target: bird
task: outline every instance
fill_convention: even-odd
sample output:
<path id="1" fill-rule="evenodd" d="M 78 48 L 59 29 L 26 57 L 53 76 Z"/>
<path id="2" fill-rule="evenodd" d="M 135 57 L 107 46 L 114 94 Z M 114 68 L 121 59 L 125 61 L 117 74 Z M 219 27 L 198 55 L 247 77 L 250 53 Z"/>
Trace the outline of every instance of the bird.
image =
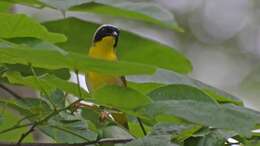
<path id="1" fill-rule="evenodd" d="M 97 28 L 97 29 L 93 36 L 92 45 L 89 50 L 88 53 L 88 57 L 92 58 L 105 60 L 108 61 L 118 61 L 118 56 L 116 52 L 116 48 L 117 46 L 119 41 L 120 29 L 113 25 L 109 24 L 104 24 Z M 85 74 L 85 78 L 88 89 L 90 92 L 94 92 L 98 89 L 104 86 L 109 85 L 117 85 L 122 87 L 126 87 L 127 83 L 125 77 L 123 76 L 108 75 L 100 73 L 94 72 L 88 72 Z M 120 112 L 118 112 L 112 114 L 113 119 L 119 124 L 124 127 L 128 129 L 127 117 L 124 113 Z"/>

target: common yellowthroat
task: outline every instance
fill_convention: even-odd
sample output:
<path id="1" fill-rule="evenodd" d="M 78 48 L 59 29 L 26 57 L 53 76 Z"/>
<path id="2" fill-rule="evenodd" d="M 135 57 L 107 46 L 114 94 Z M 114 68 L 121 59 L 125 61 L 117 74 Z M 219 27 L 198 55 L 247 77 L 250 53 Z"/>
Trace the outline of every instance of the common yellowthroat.
<path id="1" fill-rule="evenodd" d="M 116 48 L 119 40 L 120 30 L 116 27 L 112 25 L 107 24 L 100 26 L 96 31 L 93 37 L 91 49 L 90 47 L 88 54 L 89 57 L 99 59 L 111 61 L 117 61 L 118 57 L 116 53 Z M 110 85 L 127 86 L 126 82 L 125 77 L 121 76 L 117 76 L 109 75 L 93 72 L 87 72 L 86 75 L 85 74 L 87 86 L 90 92 L 95 92 L 97 89 L 106 85 Z M 125 114 L 121 112 L 117 112 L 119 113 L 113 113 L 112 115 L 116 122 L 125 127 L 126 128 L 128 128 L 127 118 Z M 123 96 L 122 99 L 124 98 Z"/>

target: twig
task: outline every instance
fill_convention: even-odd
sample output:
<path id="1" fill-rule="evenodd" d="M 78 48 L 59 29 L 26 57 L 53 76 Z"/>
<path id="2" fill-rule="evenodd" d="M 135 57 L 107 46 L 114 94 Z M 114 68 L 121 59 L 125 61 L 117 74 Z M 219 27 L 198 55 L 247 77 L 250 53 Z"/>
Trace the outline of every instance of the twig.
<path id="1" fill-rule="evenodd" d="M 48 100 L 51 104 L 54 110 L 56 109 L 56 106 L 50 98 L 48 94 L 48 93 L 41 84 L 41 83 L 36 72 L 33 67 L 31 63 L 29 63 L 30 68 L 35 79 L 41 90 L 45 95 L 48 99 Z"/>
<path id="2" fill-rule="evenodd" d="M 19 125 L 15 125 L 7 129 L 0 131 L 0 135 L 7 132 L 17 129 L 25 127 L 32 125 L 34 124 L 32 123 L 26 123 L 28 124 Z"/>
<path id="3" fill-rule="evenodd" d="M 146 137 L 147 133 L 143 124 L 142 120 L 138 117 L 137 118 L 138 122 L 142 130 L 144 135 L 145 135 Z"/>
<path id="4" fill-rule="evenodd" d="M 23 133 L 17 143 L 17 145 L 20 145 L 21 143 L 24 139 L 25 138 L 32 132 L 34 131 L 34 128 L 38 125 L 36 123 L 32 125 L 32 126 L 27 132 Z"/>
<path id="5" fill-rule="evenodd" d="M 69 144 L 65 143 L 22 143 L 18 145 L 19 144 L 9 143 L 0 143 L 0 146 L 83 146 L 97 144 L 117 144 L 121 143 L 122 144 L 127 143 L 133 140 L 132 138 L 125 139 L 109 138 L 105 138 L 103 139 L 98 140 L 82 143 Z"/>
<path id="6" fill-rule="evenodd" d="M 80 85 L 79 74 L 78 70 L 75 70 L 76 78 L 77 78 L 78 92 L 80 97 L 79 97 L 81 100 L 82 96 L 81 89 Z"/>
<path id="7" fill-rule="evenodd" d="M 2 84 L 0 84 L 0 88 L 1 88 L 6 91 L 10 94 L 15 98 L 19 100 L 23 100 L 23 97 L 22 97 L 7 87 Z"/>
<path id="8" fill-rule="evenodd" d="M 78 100 L 72 103 L 68 106 L 61 109 L 52 111 L 52 112 L 41 120 L 39 121 L 37 121 L 33 123 L 30 123 L 33 125 L 27 132 L 23 133 L 17 143 L 19 145 L 22 143 L 23 139 L 27 137 L 34 129 L 35 127 L 47 121 L 54 116 L 60 113 L 61 112 L 71 108 L 73 105 L 74 107 L 74 104 L 78 102 Z"/>

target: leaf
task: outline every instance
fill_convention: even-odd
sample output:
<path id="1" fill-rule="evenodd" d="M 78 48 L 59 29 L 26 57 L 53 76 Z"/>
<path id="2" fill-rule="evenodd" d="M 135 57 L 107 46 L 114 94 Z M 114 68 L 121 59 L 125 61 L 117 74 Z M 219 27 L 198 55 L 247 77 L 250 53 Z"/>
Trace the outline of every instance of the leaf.
<path id="1" fill-rule="evenodd" d="M 88 129 L 88 127 L 87 123 L 81 120 L 69 120 L 65 123 L 57 120 L 56 121 L 52 120 L 46 125 L 40 126 L 40 130 L 57 142 L 60 143 L 67 143 L 71 144 L 76 143 L 82 143 L 88 141 L 96 140 L 97 136 L 97 134 L 92 131 Z"/>
<path id="2" fill-rule="evenodd" d="M 179 145 L 172 143 L 171 144 L 171 139 L 170 137 L 172 136 L 168 135 L 157 135 L 155 136 L 146 136 L 143 138 L 139 138 L 141 139 L 134 140 L 124 145 L 121 146 L 179 146 Z"/>
<path id="3" fill-rule="evenodd" d="M 226 129 L 233 130 L 245 136 L 249 137 L 251 134 L 251 130 L 253 130 L 255 126 L 257 121 L 256 117 L 252 116 L 252 113 L 245 114 L 244 111 L 226 108 L 225 106 L 215 104 L 207 102 L 199 102 L 195 100 L 166 100 L 162 101 L 158 101 L 153 103 L 145 108 L 141 112 L 148 114 L 150 117 L 154 117 L 158 115 L 171 115 L 179 117 L 189 121 L 207 126 L 210 126 L 216 128 L 221 128 Z"/>
<path id="4" fill-rule="evenodd" d="M 78 85 L 74 83 L 63 80 L 56 77 L 55 76 L 46 74 L 37 78 L 33 76 L 29 76 L 25 77 L 21 76 L 21 74 L 17 72 L 7 72 L 3 75 L 8 78 L 9 82 L 15 84 L 20 84 L 31 87 L 35 89 L 37 89 L 41 91 L 46 92 L 52 97 L 51 94 L 58 89 L 59 89 L 72 94 L 78 97 L 82 96 L 82 98 L 88 98 L 90 97 L 88 93 L 82 88 L 80 90 L 81 93 L 79 93 Z"/>
<path id="5" fill-rule="evenodd" d="M 70 8 L 71 7 L 79 5 L 85 3 L 91 2 L 93 0 L 38 0 L 41 2 L 47 5 L 64 11 Z"/>
<path id="6" fill-rule="evenodd" d="M 173 135 L 172 137 L 174 142 L 175 141 L 177 143 L 183 143 L 186 139 L 190 138 L 193 134 L 200 130 L 202 127 L 201 125 L 193 125 L 193 126 L 189 128 L 191 129 L 185 129 L 178 134 L 179 135 Z"/>
<path id="7" fill-rule="evenodd" d="M 51 70 L 40 68 L 34 68 L 35 71 L 37 75 L 41 76 L 45 74 L 55 75 L 56 76 L 60 78 L 65 80 L 69 80 L 70 78 L 70 73 L 68 69 L 63 69 Z M 22 76 L 32 76 L 33 74 L 29 65 L 15 64 L 5 64 L 4 66 L 8 71 L 13 72 L 20 72 Z"/>
<path id="8" fill-rule="evenodd" d="M 1 106 L 0 107 L 2 118 L 5 121 L 2 123 L 0 123 L 0 133 L 3 129 L 4 130 L 11 127 L 16 124 L 20 119 L 21 117 L 14 112 L 9 109 L 9 108 L 2 109 L 2 107 L 4 108 L 4 106 Z M 17 141 L 21 136 L 22 134 L 28 130 L 28 128 L 26 127 L 22 128 L 21 128 L 11 131 L 1 134 L 0 135 L 0 141 L 3 142 L 17 142 Z M 32 134 L 29 134 L 24 140 L 23 142 L 33 142 L 33 139 Z"/>
<path id="9" fill-rule="evenodd" d="M 115 107 L 121 109 L 130 110 L 134 109 L 150 104 L 151 102 L 150 98 L 130 88 L 117 86 L 113 85 L 108 85 L 96 90 L 93 95 L 96 100 L 94 101 L 98 103 L 98 104 L 105 105 Z"/>
<path id="10" fill-rule="evenodd" d="M 198 145 L 199 146 L 223 146 L 225 145 L 225 141 L 226 141 L 224 137 L 219 133 L 216 131 L 212 131 L 214 132 L 211 132 L 207 135 L 199 140 Z"/>
<path id="11" fill-rule="evenodd" d="M 198 102 L 208 102 L 214 104 L 216 103 L 212 98 L 208 96 L 200 90 L 194 87 L 185 85 L 177 84 L 173 85 L 169 85 L 162 87 L 156 89 L 149 93 L 149 96 L 153 98 L 152 99 L 157 101 L 168 100 L 195 100 Z"/>
<path id="12" fill-rule="evenodd" d="M 207 95 L 213 98 L 219 102 L 223 102 L 223 97 L 228 98 L 224 100 L 226 101 L 224 102 L 231 103 L 235 103 L 238 105 L 243 105 L 243 103 L 239 98 L 232 95 L 216 88 L 199 81 L 191 78 L 187 76 L 174 72 L 172 72 L 165 70 L 158 70 L 156 74 L 152 75 L 136 76 L 130 76 L 126 79 L 129 81 L 133 81 L 137 82 L 148 83 L 153 82 L 151 83 L 168 84 L 181 84 L 185 85 L 192 86 L 199 89 L 204 91 L 205 93 L 205 89 L 208 92 L 213 92 L 210 94 L 207 93 Z M 229 100 L 230 100 L 230 102 L 226 102 Z M 219 97 L 220 95 L 221 97 L 221 98 Z"/>
<path id="13" fill-rule="evenodd" d="M 17 64 L 17 63 L 27 65 L 30 63 L 33 66 L 52 70 L 55 69 L 67 68 L 73 70 L 78 70 L 83 72 L 87 72 L 91 71 L 96 72 L 108 74 L 119 75 L 134 74 L 138 74 L 153 73 L 155 70 L 155 68 L 151 66 L 135 63 L 126 62 L 122 61 L 107 61 L 99 59 L 94 59 L 81 54 L 64 52 L 60 52 L 52 50 L 44 49 L 33 49 L 29 47 L 25 46 L 11 44 L 0 40 L 0 63 Z"/>
<path id="14" fill-rule="evenodd" d="M 226 97 L 222 95 L 216 94 L 218 93 L 213 90 L 206 89 L 202 89 L 203 92 L 204 90 L 204 94 L 205 93 L 209 96 L 214 98 L 214 99 L 220 103 L 232 103 L 236 105 L 241 105 L 241 106 L 244 104 L 240 101 L 234 100 L 231 98 Z"/>
<path id="15" fill-rule="evenodd" d="M 141 83 L 131 82 L 127 82 L 127 86 L 140 92 L 144 94 L 145 95 L 146 95 L 152 91 L 153 90 L 160 87 L 165 86 L 164 84 L 154 83 Z"/>
<path id="16" fill-rule="evenodd" d="M 172 13 L 168 10 L 155 3 L 151 2 L 134 2 L 119 0 L 94 0 L 93 2 L 78 6 L 71 8 L 71 10 L 82 11 L 83 11 L 100 14 L 105 15 L 113 16 L 142 21 L 154 24 L 174 30 L 181 32 L 183 32 L 183 31 L 177 24 Z"/>
<path id="17" fill-rule="evenodd" d="M 192 70 L 192 66 L 189 60 L 182 54 L 174 49 L 167 46 L 151 40 L 143 38 L 131 33 L 125 31 L 121 31 L 120 36 L 119 43 L 117 49 L 118 55 L 120 60 L 133 62 L 151 65 L 171 70 L 182 73 L 187 73 Z M 88 50 L 92 44 L 92 36 L 97 28 L 100 27 L 96 24 L 95 24 L 77 19 L 78 18 L 68 18 L 66 19 L 60 20 L 44 23 L 45 26 L 51 31 L 57 32 L 65 34 L 68 38 L 67 42 L 57 44 L 62 48 L 71 51 L 83 54 L 87 54 Z"/>
<path id="18" fill-rule="evenodd" d="M 0 30 L 0 38 L 6 38 L 4 39 L 11 38 L 28 37 L 32 37 L 56 43 L 57 42 L 62 42 L 66 41 L 66 37 L 64 35 L 56 33 L 49 32 L 46 28 L 31 18 L 27 17 L 26 15 L 20 14 L 14 14 L 0 13 L 0 28 L 5 28 Z"/>
<path id="19" fill-rule="evenodd" d="M 107 126 L 109 127 L 105 127 L 102 131 L 103 135 L 102 133 L 102 138 L 135 138 L 131 135 L 125 130 L 117 126 Z"/>
<path id="20" fill-rule="evenodd" d="M 13 5 L 7 2 L 3 1 L 1 1 L 0 4 L 0 12 L 10 12 L 11 8 Z"/>
<path id="21" fill-rule="evenodd" d="M 26 117 L 31 120 L 36 120 L 40 119 L 45 116 L 51 112 L 51 109 L 48 104 L 44 101 L 40 99 L 34 98 L 26 98 L 22 100 L 5 100 L 1 99 L 0 101 L 0 105 L 4 105 L 11 109 L 18 111 L 20 114 Z"/>

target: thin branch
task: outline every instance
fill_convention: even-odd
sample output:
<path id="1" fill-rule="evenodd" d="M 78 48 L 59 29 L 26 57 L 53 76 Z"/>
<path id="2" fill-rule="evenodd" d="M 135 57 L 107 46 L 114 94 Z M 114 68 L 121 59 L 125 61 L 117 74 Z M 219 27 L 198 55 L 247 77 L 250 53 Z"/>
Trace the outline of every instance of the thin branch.
<path id="1" fill-rule="evenodd" d="M 26 123 L 28 124 L 19 125 L 15 125 L 7 129 L 0 131 L 0 135 L 7 132 L 17 129 L 29 126 L 33 125 L 33 123 Z"/>
<path id="2" fill-rule="evenodd" d="M 75 70 L 75 72 L 77 80 L 78 90 L 80 98 L 79 96 L 80 100 L 82 97 L 81 89 L 80 85 L 79 74 L 78 70 Z"/>
<path id="3" fill-rule="evenodd" d="M 125 139 L 109 138 L 105 138 L 103 139 L 98 140 L 82 143 L 76 143 L 72 144 L 62 143 L 23 143 L 19 144 L 9 143 L 0 143 L 0 146 L 83 146 L 97 144 L 122 144 L 127 143 L 133 140 L 132 138 Z"/>
<path id="4" fill-rule="evenodd" d="M 78 100 L 74 102 L 69 105 L 69 106 L 62 108 L 61 109 L 52 111 L 52 112 L 41 120 L 39 121 L 37 121 L 33 123 L 30 123 L 33 125 L 27 132 L 23 133 L 17 143 L 19 145 L 21 144 L 24 139 L 25 138 L 33 131 L 35 127 L 49 120 L 49 119 L 63 111 L 70 109 L 73 105 L 74 107 L 74 104 L 78 102 Z"/>
<path id="5" fill-rule="evenodd" d="M 35 79 L 41 90 L 45 95 L 48 99 L 52 106 L 55 111 L 56 107 L 56 106 L 50 98 L 48 94 L 48 93 L 41 84 L 37 74 L 33 67 L 31 63 L 29 63 L 30 68 Z"/>
<path id="6" fill-rule="evenodd" d="M 34 131 L 34 128 L 38 125 L 36 123 L 32 125 L 32 126 L 27 132 L 23 133 L 17 143 L 19 146 L 23 140 L 32 132 Z"/>
<path id="7" fill-rule="evenodd" d="M 137 118 L 138 122 L 142 130 L 144 135 L 145 135 L 146 137 L 147 133 L 143 124 L 142 120 L 138 117 Z"/>
<path id="8" fill-rule="evenodd" d="M 22 97 L 7 87 L 5 85 L 1 84 L 0 83 L 0 88 L 1 88 L 6 91 L 10 94 L 15 98 L 19 100 L 23 100 L 23 97 Z"/>

